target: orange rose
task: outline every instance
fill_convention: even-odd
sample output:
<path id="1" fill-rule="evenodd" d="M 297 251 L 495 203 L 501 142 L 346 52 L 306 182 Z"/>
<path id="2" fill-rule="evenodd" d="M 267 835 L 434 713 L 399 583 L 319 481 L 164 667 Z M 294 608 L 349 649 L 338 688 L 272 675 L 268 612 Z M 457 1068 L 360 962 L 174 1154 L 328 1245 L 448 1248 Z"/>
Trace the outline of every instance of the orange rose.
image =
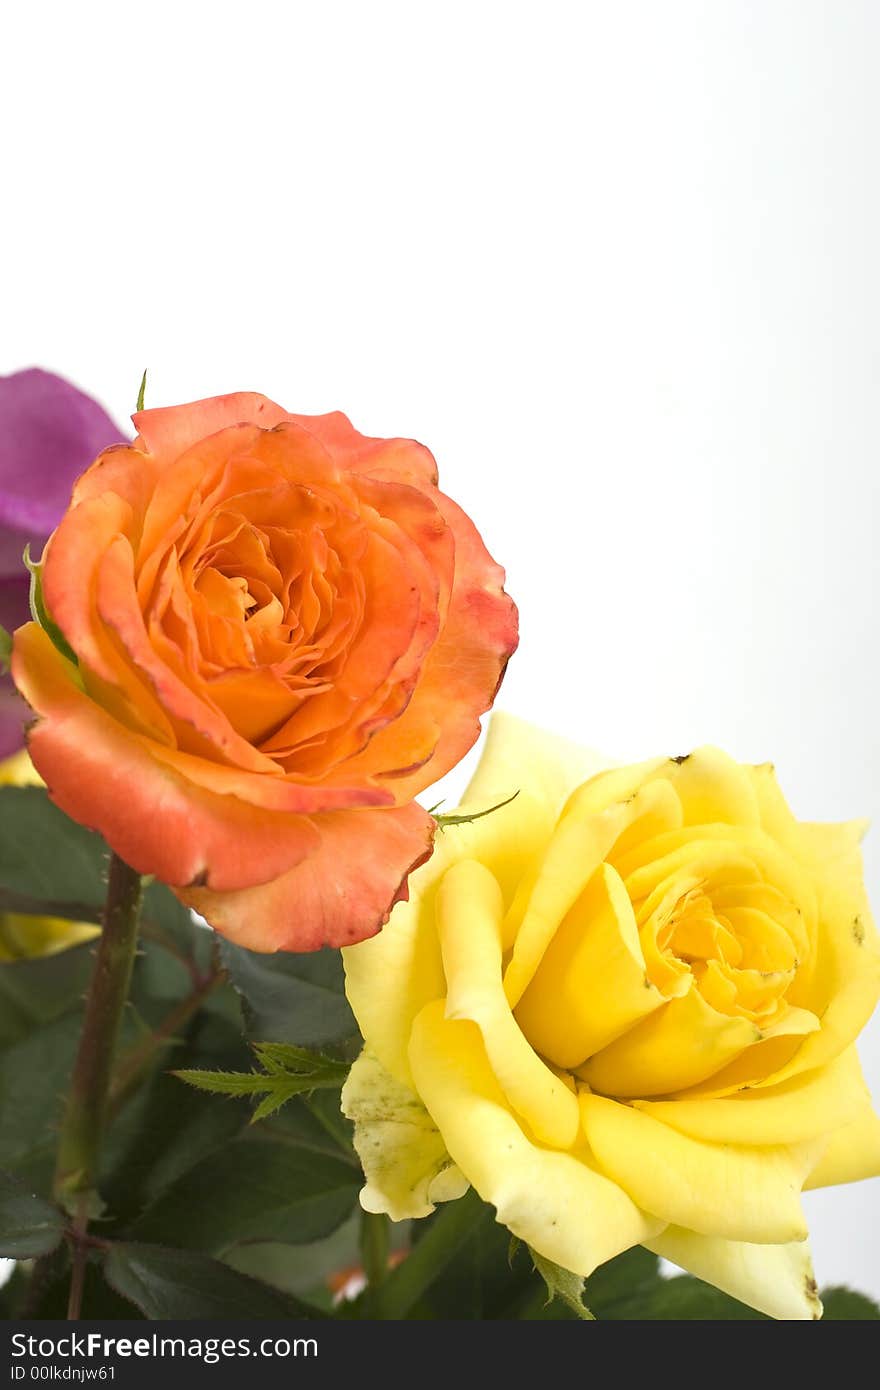
<path id="1" fill-rule="evenodd" d="M 503 577 L 467 516 L 437 489 L 433 456 L 414 441 L 365 439 L 342 414 L 296 417 L 259 394 L 239 394 L 135 415 L 136 441 L 107 449 L 77 482 L 68 512 L 46 546 L 42 576 L 44 603 L 78 661 L 69 661 L 35 622 L 15 635 L 12 673 L 38 718 L 28 734 L 31 756 L 55 803 L 76 820 L 98 829 L 117 853 L 137 870 L 164 880 L 220 931 L 254 950 L 307 950 L 357 941 L 376 932 L 406 890 L 407 874 L 430 854 L 434 821 L 412 798 L 454 765 L 474 742 L 516 642 L 516 608 L 502 590 Z"/>

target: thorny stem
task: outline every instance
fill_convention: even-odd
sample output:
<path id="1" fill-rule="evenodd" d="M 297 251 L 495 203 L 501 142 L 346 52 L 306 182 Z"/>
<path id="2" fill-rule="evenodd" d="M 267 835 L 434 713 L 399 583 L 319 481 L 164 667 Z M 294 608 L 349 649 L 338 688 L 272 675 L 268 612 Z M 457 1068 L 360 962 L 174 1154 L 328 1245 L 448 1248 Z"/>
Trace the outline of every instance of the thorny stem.
<path id="1" fill-rule="evenodd" d="M 68 1319 L 74 1320 L 80 1317 L 88 1248 L 88 1224 L 95 1205 L 99 1158 L 107 1114 L 112 1066 L 135 955 L 142 890 L 141 876 L 114 854 L 110 862 L 102 933 L 97 944 L 94 967 L 85 1005 L 85 1014 L 60 1133 L 54 1185 L 55 1197 L 72 1211 L 71 1243 L 73 1260 Z"/>

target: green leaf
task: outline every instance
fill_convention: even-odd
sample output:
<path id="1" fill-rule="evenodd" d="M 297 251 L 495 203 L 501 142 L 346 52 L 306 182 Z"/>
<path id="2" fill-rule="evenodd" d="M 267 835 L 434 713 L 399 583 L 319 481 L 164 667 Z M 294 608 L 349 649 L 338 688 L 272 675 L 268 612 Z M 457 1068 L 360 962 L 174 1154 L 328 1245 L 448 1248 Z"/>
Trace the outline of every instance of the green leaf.
<path id="1" fill-rule="evenodd" d="M 470 823 L 489 815 L 509 804 L 520 794 L 518 789 L 511 796 L 489 808 L 478 812 L 470 813 L 453 813 L 445 815 L 437 815 L 435 819 L 438 827 L 441 831 L 450 826 L 456 826 Z M 437 803 L 438 806 L 443 803 Z"/>
<path id="2" fill-rule="evenodd" d="M 251 952 L 224 940 L 221 944 L 221 956 L 235 987 L 242 996 L 248 1036 L 255 1040 L 269 1038 L 310 1048 L 340 1047 L 345 1043 L 350 1056 L 356 1052 L 357 1026 L 344 992 L 344 977 L 340 952 L 327 949 L 304 955 L 282 952 L 266 955 Z"/>
<path id="3" fill-rule="evenodd" d="M 237 1096 L 250 1096 L 272 1090 L 275 1083 L 274 1078 L 255 1072 L 247 1073 L 184 1069 L 174 1071 L 172 1075 L 192 1086 L 213 1093 Z"/>
<path id="4" fill-rule="evenodd" d="M 133 1303 L 151 1320 L 234 1319 L 299 1319 L 320 1317 L 314 1309 L 203 1254 L 151 1245 L 125 1242 L 113 1245 L 104 1263 L 105 1276 L 115 1290 Z"/>
<path id="5" fill-rule="evenodd" d="M 47 904 L 52 903 L 54 915 L 93 920 L 103 901 L 105 892 L 106 848 L 99 836 L 72 821 L 51 803 L 44 788 L 36 787 L 0 787 L 0 887 L 12 893 Z"/>
<path id="6" fill-rule="evenodd" d="M 242 1242 L 263 1241 L 302 1244 L 327 1236 L 347 1218 L 356 1203 L 361 1176 L 350 1163 L 269 1139 L 250 1137 L 235 1141 L 201 1161 L 168 1190 L 132 1226 L 129 1233 L 138 1239 L 165 1242 L 217 1255 Z"/>
<path id="7" fill-rule="evenodd" d="M 5 673 L 9 671 L 12 651 L 12 636 L 6 629 L 0 626 L 0 673 Z"/>
<path id="8" fill-rule="evenodd" d="M 144 408 L 145 394 L 147 379 L 147 369 L 144 369 L 137 397 L 136 412 L 141 412 Z"/>
<path id="9" fill-rule="evenodd" d="M 289 1044 L 269 1043 L 254 1043 L 252 1049 L 265 1071 L 248 1073 L 195 1070 L 178 1070 L 173 1074 L 191 1086 L 215 1093 L 234 1096 L 263 1096 L 252 1117 L 253 1122 L 273 1114 L 294 1097 L 321 1088 L 341 1088 L 350 1069 L 346 1063 Z"/>
<path id="10" fill-rule="evenodd" d="M 68 1013 L 30 1034 L 0 1054 L 0 1166 L 26 1173 L 28 1187 L 46 1191 L 51 1180 L 57 1136 L 57 1126 L 80 1028 L 80 1014 Z"/>
<path id="11" fill-rule="evenodd" d="M 531 1257 L 536 1270 L 544 1280 L 548 1295 L 548 1302 L 558 1298 L 581 1320 L 595 1320 L 593 1313 L 583 1304 L 584 1279 L 545 1258 L 530 1248 Z"/>
<path id="12" fill-rule="evenodd" d="M 0 1256 L 18 1259 L 27 1259 L 48 1254 L 59 1245 L 64 1231 L 64 1217 L 57 1208 L 29 1192 L 26 1186 L 10 1174 L 0 1171 Z"/>
<path id="13" fill-rule="evenodd" d="M 880 1320 L 880 1306 L 866 1295 L 842 1286 L 825 1288 L 821 1294 L 824 1307 L 823 1320 Z"/>
<path id="14" fill-rule="evenodd" d="M 79 1005 L 88 983 L 92 966 L 92 943 L 87 942 L 44 957 L 0 962 L 0 1050 L 19 1042 L 31 1032 Z"/>
<path id="15" fill-rule="evenodd" d="M 352 1140 L 353 1124 L 341 1114 L 339 1096 L 332 1091 L 325 1090 L 297 1098 L 271 1119 L 271 1124 L 262 1124 L 261 1133 L 318 1152 L 344 1158 L 360 1172 L 360 1164 L 354 1152 Z"/>
<path id="16" fill-rule="evenodd" d="M 658 1278 L 654 1284 L 629 1301 L 617 1305 L 612 1313 L 604 1315 L 615 1320 L 673 1320 L 680 1321 L 703 1320 L 765 1320 L 764 1315 L 730 1297 L 713 1286 L 691 1276 L 681 1276 L 672 1278 Z"/>
<path id="17" fill-rule="evenodd" d="M 602 1265 L 588 1278 L 585 1288 L 585 1301 L 599 1320 L 618 1320 L 618 1310 L 622 1308 L 621 1318 L 629 1318 L 627 1310 L 635 1300 L 648 1298 L 658 1285 L 664 1282 L 660 1275 L 658 1257 L 641 1246 L 636 1246 Z"/>
<path id="18" fill-rule="evenodd" d="M 23 561 L 31 576 L 29 597 L 32 619 L 41 626 L 61 655 L 75 666 L 78 666 L 78 659 L 60 629 L 50 616 L 45 604 L 42 588 L 42 563 L 32 561 L 30 554 L 30 543 L 27 543 L 23 555 Z"/>
<path id="19" fill-rule="evenodd" d="M 236 1064 L 246 1056 L 237 1027 L 204 1005 L 169 1056 L 167 1050 L 158 1055 L 154 1072 L 137 1089 L 110 1126 L 104 1145 L 100 1187 L 114 1216 L 129 1223 L 196 1164 L 234 1139 L 247 1125 L 248 1114 L 241 1107 L 220 1105 L 214 1096 L 189 1089 L 163 1070 L 171 1063 L 181 1066 L 193 1063 Z"/>

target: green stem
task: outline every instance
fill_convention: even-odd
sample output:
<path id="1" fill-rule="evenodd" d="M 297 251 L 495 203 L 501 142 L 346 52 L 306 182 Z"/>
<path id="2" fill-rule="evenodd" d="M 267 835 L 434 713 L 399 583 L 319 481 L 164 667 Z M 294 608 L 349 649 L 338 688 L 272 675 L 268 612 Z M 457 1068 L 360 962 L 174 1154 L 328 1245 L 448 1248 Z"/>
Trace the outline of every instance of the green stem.
<path id="1" fill-rule="evenodd" d="M 87 1252 L 86 1235 L 95 1195 L 113 1061 L 135 955 L 142 890 L 141 876 L 115 855 L 111 856 L 102 932 L 97 944 L 94 967 L 86 1000 L 84 1020 L 60 1133 L 54 1187 L 56 1198 L 73 1211 L 73 1274 L 68 1318 L 79 1318 Z"/>
<path id="2" fill-rule="evenodd" d="M 389 1252 L 389 1219 L 384 1215 L 361 1211 L 360 1246 L 362 1262 L 367 1284 L 364 1303 L 366 1316 L 375 1317 L 375 1298 L 376 1292 L 387 1276 Z"/>

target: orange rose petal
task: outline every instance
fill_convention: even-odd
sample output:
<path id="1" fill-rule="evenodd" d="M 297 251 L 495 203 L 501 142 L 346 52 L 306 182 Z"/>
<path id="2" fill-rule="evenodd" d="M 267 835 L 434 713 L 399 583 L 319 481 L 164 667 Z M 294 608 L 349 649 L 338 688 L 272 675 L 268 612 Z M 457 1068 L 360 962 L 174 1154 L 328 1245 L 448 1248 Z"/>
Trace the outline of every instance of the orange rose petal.
<path id="1" fill-rule="evenodd" d="M 310 814 L 314 812 L 363 807 L 391 807 L 396 803 L 391 790 L 383 786 L 348 784 L 340 781 L 313 783 L 282 775 L 270 776 L 225 766 L 173 749 L 156 746 L 150 750 L 156 759 L 208 791 L 236 796 L 242 801 L 266 810 Z"/>
<path id="2" fill-rule="evenodd" d="M 436 485 L 438 477 L 436 461 L 428 449 L 415 441 L 407 439 L 377 439 L 360 434 L 342 412 L 334 412 L 320 416 L 293 415 L 289 418 L 314 435 L 324 446 L 333 458 L 348 470 L 414 482 L 420 485 Z"/>
<path id="3" fill-rule="evenodd" d="M 475 742 L 480 732 L 479 715 L 491 706 L 518 638 L 518 616 L 514 602 L 503 592 L 504 572 L 491 558 L 471 520 L 449 499 L 438 493 L 447 522 L 452 527 L 456 543 L 455 581 L 446 624 L 429 655 L 414 694 L 403 716 L 375 735 L 355 767 L 377 777 L 393 775 L 399 801 L 414 795 L 449 771 Z M 431 760 L 403 778 L 393 770 L 409 765 L 413 746 L 422 740 L 414 731 L 433 725 L 441 732 Z"/>
<path id="4" fill-rule="evenodd" d="M 76 482 L 72 491 L 71 508 L 85 501 L 114 493 L 130 504 L 138 530 L 147 507 L 160 471 L 156 461 L 148 457 L 136 444 L 115 444 L 104 450 Z"/>
<path id="5" fill-rule="evenodd" d="M 173 662 L 178 653 L 166 642 L 161 642 L 155 627 L 148 634 L 135 594 L 133 560 L 129 547 L 112 545 L 102 558 L 97 581 L 97 613 L 101 623 L 115 634 L 133 666 L 147 678 L 166 712 L 174 721 L 180 744 L 189 751 L 201 751 L 205 746 L 229 763 L 254 771 L 277 772 L 277 766 L 238 734 L 222 711 L 199 695 L 187 681 L 188 670 L 174 670 Z"/>
<path id="6" fill-rule="evenodd" d="M 150 755 L 150 743 L 120 726 L 77 686 L 75 668 L 60 655 L 37 623 L 29 623 L 16 632 L 13 659 L 15 682 L 39 717 L 28 733 L 28 745 L 34 765 L 47 784 L 51 799 L 76 821 L 99 830 L 119 856 L 141 873 L 150 873 L 177 887 L 203 879 L 220 892 L 252 885 L 257 874 L 273 879 L 299 862 L 317 843 L 318 833 L 309 818 L 264 811 L 231 795 L 205 791 Z"/>
<path id="7" fill-rule="evenodd" d="M 374 935 L 387 920 L 395 902 L 407 899 L 407 875 L 430 856 L 435 823 L 418 804 L 372 812 L 340 812 L 311 818 L 320 838 L 317 847 L 292 870 L 270 883 L 233 893 L 216 893 L 201 889 L 178 891 L 178 896 L 225 936 L 242 946 L 264 953 L 278 950 L 307 951 L 353 944 Z"/>
<path id="8" fill-rule="evenodd" d="M 265 430 L 290 417 L 284 409 L 259 393 L 244 392 L 230 394 L 172 407 L 150 409 L 138 412 L 131 416 L 135 428 L 151 453 L 178 456 L 195 442 L 230 426 L 243 423 L 256 424 Z"/>

